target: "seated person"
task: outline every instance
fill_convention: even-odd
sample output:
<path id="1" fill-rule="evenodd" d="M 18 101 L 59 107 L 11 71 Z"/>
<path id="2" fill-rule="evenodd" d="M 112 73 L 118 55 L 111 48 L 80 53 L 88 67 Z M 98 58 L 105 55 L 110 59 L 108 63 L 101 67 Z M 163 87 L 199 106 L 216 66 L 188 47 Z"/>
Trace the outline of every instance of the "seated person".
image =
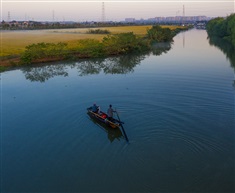
<path id="1" fill-rule="evenodd" d="M 95 113 L 99 112 L 98 111 L 98 106 L 94 103 L 92 107 L 92 111 Z"/>

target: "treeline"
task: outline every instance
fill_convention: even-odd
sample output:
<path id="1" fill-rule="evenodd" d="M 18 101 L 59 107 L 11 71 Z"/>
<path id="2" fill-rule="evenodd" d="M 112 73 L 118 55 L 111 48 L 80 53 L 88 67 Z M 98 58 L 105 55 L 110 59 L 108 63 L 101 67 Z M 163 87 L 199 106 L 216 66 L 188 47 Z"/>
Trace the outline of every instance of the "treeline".
<path id="1" fill-rule="evenodd" d="M 146 51 L 151 49 L 151 44 L 155 42 L 169 42 L 173 41 L 173 37 L 182 29 L 171 30 L 168 28 L 163 28 L 157 25 L 147 30 L 147 33 L 145 37 L 141 37 L 137 36 L 132 32 L 116 34 L 109 34 L 104 37 L 102 41 L 91 39 L 82 39 L 77 41 L 75 45 L 71 47 L 66 43 L 56 43 L 58 44 L 50 43 L 42 43 L 34 44 L 27 46 L 24 52 L 22 53 L 20 61 L 21 64 L 26 64 L 55 61 L 72 59 L 85 58 L 93 58 L 110 56 L 130 53 Z"/>
<path id="2" fill-rule="evenodd" d="M 79 23 L 75 22 L 67 23 L 69 22 L 45 22 L 47 23 L 34 21 L 29 21 L 25 23 L 25 21 L 15 21 L 7 22 L 3 20 L 4 21 L 0 22 L 0 29 L 3 30 L 26 30 L 24 29 L 31 30 L 50 29 L 63 29 L 82 28 L 86 28 L 109 27 L 125 26 L 130 25 L 125 23 L 119 22 L 83 22 Z"/>
<path id="3" fill-rule="evenodd" d="M 226 40 L 230 42 L 235 46 L 235 14 L 231 14 L 231 15 L 225 18 L 220 17 L 210 20 L 207 24 L 206 29 L 209 36 L 210 37 L 211 37 L 215 36 Z"/>

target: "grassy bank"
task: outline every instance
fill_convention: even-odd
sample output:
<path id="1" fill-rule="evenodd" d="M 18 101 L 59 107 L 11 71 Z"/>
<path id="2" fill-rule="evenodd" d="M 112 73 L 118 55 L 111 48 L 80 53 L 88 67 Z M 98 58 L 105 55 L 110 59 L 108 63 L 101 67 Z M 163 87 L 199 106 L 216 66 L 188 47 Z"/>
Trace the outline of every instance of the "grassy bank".
<path id="1" fill-rule="evenodd" d="M 91 39 L 96 40 L 101 42 L 106 35 L 104 34 L 87 34 L 87 30 L 90 28 L 86 28 L 80 29 L 69 29 L 47 30 L 25 31 L 5 31 L 1 32 L 2 40 L 1 39 L 2 51 L 0 54 L 1 62 L 1 66 L 9 66 L 16 65 L 19 60 L 21 54 L 25 52 L 27 46 L 43 42 L 56 44 L 60 42 L 66 43 L 68 48 L 72 49 L 77 46 L 78 40 L 87 39 Z M 120 27 L 106 27 L 101 29 L 108 30 L 112 35 L 121 33 L 125 33 L 132 32 L 138 37 L 143 37 L 146 35 L 147 29 L 149 29 L 153 26 L 124 26 Z M 184 27 L 178 26 L 163 26 L 163 28 L 169 28 L 172 30 L 179 28 L 184 29 Z M 96 28 L 91 28 L 94 29 Z"/>

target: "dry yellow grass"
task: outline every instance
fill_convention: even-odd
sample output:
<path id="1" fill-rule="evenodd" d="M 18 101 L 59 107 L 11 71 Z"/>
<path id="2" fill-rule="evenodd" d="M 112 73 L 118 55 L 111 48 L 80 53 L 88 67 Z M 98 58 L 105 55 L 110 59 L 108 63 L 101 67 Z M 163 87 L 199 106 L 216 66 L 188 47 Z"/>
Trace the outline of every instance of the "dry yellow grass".
<path id="1" fill-rule="evenodd" d="M 25 47 L 28 45 L 35 43 L 45 42 L 46 43 L 71 42 L 75 41 L 79 39 L 89 38 L 94 39 L 102 39 L 103 35 L 95 35 L 75 33 L 68 32 L 70 33 L 62 32 L 54 32 L 50 30 L 37 30 L 33 31 L 3 31 L 1 35 L 1 51 L 0 56 L 15 55 L 19 54 L 24 51 Z"/>
<path id="2" fill-rule="evenodd" d="M 77 28 L 75 29 L 62 29 L 44 30 L 22 31 L 1 31 L 1 51 L 0 56 L 17 55 L 23 52 L 26 46 L 35 43 L 45 42 L 46 43 L 51 43 L 66 42 L 70 45 L 73 45 L 76 40 L 88 38 L 100 40 L 107 35 L 93 34 L 85 34 L 89 28 Z M 137 35 L 145 35 L 148 28 L 151 28 L 150 24 L 149 26 L 129 26 L 113 27 L 109 27 L 101 28 L 109 30 L 113 34 L 119 33 L 132 32 Z M 180 26 L 163 26 L 165 27 L 169 27 L 173 29 Z"/>

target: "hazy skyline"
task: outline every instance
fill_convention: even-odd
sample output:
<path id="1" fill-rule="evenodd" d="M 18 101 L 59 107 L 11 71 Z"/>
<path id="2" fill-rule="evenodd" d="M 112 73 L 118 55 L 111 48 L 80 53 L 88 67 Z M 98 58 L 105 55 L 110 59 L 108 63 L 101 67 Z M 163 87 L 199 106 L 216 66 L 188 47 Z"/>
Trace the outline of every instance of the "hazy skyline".
<path id="1" fill-rule="evenodd" d="M 183 16 L 183 4 L 185 8 L 185 16 L 196 16 L 200 15 L 204 16 L 213 17 L 221 16 L 223 17 L 234 13 L 235 5 L 234 0 L 218 1 L 220 0 L 210 1 L 197 1 L 193 0 L 183 1 L 178 0 L 166 1 L 126 1 L 122 0 L 118 1 L 113 0 L 107 1 L 88 1 L 70 0 L 66 1 L 50 0 L 51 1 L 43 0 L 26 1 L 18 0 L 1 0 L 1 20 L 7 21 L 10 17 L 10 20 L 24 20 L 47 21 L 102 21 L 102 11 L 104 11 L 105 21 L 122 21 L 126 18 L 145 19 L 163 16 Z M 102 7 L 102 2 L 104 2 L 104 7 Z"/>

